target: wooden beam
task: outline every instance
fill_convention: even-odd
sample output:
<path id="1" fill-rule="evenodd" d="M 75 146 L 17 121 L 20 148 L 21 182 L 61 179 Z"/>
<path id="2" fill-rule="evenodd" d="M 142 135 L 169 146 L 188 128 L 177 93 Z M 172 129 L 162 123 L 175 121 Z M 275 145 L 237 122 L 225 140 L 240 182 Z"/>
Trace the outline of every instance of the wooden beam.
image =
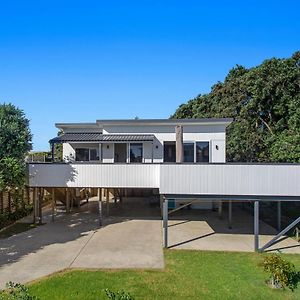
<path id="1" fill-rule="evenodd" d="M 51 191 L 52 201 L 52 222 L 54 222 L 55 210 L 56 203 L 55 202 L 55 190 L 53 187 Z"/>
<path id="2" fill-rule="evenodd" d="M 102 227 L 103 223 L 102 205 L 102 188 L 98 188 L 98 203 L 99 219 L 99 226 Z"/>
<path id="3" fill-rule="evenodd" d="M 38 221 L 39 225 L 42 225 L 42 210 L 43 194 L 43 189 L 41 188 L 39 188 L 39 195 L 38 199 L 39 201 L 38 210 L 39 208 L 38 212 L 38 216 L 39 220 Z"/>
<path id="4" fill-rule="evenodd" d="M 37 188 L 34 187 L 33 190 L 33 224 L 37 223 L 36 222 L 36 212 L 37 202 L 36 204 L 37 196 Z"/>
<path id="5" fill-rule="evenodd" d="M 106 215 L 109 216 L 109 189 L 106 189 Z"/>
<path id="6" fill-rule="evenodd" d="M 27 204 L 30 204 L 30 186 L 29 188 L 27 185 L 26 190 Z"/>
<path id="7" fill-rule="evenodd" d="M 178 163 L 182 163 L 183 161 L 183 127 L 181 125 L 177 125 L 175 128 L 176 138 L 176 162 Z"/>
<path id="8" fill-rule="evenodd" d="M 74 203 L 74 191 L 72 187 L 70 190 L 70 197 L 71 195 L 70 204 L 70 211 L 73 211 Z"/>
<path id="9" fill-rule="evenodd" d="M 70 206 L 69 191 L 67 187 L 65 191 L 66 193 L 66 213 L 70 213 Z"/>
<path id="10" fill-rule="evenodd" d="M 11 213 L 11 193 L 9 190 L 8 195 L 8 212 Z"/>

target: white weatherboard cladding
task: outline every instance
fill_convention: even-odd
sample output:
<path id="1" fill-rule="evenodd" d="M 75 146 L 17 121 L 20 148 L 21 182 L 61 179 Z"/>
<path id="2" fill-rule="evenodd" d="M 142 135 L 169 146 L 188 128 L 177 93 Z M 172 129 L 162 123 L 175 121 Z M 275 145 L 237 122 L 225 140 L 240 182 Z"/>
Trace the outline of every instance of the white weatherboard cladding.
<path id="1" fill-rule="evenodd" d="M 29 164 L 29 185 L 32 186 L 55 187 L 108 187 L 120 188 L 124 187 L 133 188 L 159 188 L 159 165 L 149 164 L 145 165 L 139 164 L 96 164 L 90 163 L 86 164 L 82 163 L 78 164 Z"/>
<path id="2" fill-rule="evenodd" d="M 224 164 L 204 164 L 202 165 L 161 165 L 160 180 L 160 193 L 165 194 L 190 194 L 213 195 L 242 195 L 289 196 L 300 196 L 300 165 L 272 165 Z"/>

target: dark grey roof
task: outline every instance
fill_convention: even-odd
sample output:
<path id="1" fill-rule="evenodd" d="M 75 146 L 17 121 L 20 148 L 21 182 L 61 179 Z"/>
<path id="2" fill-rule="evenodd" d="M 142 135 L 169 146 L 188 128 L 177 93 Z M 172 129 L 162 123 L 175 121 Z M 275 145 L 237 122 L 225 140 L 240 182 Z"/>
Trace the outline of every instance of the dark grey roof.
<path id="1" fill-rule="evenodd" d="M 125 141 L 123 142 L 138 141 L 153 141 L 154 137 L 154 135 L 144 134 L 112 134 L 92 133 L 66 133 L 62 135 L 54 138 L 48 142 L 52 143 L 77 142 L 110 142 L 110 141 L 114 142 L 118 142 Z"/>

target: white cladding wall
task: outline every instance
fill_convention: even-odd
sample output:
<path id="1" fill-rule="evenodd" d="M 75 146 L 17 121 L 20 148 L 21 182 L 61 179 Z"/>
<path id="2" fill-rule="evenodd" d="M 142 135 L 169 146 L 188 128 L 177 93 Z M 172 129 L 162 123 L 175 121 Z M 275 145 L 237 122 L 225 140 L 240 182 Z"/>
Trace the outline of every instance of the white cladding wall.
<path id="1" fill-rule="evenodd" d="M 244 195 L 287 196 L 300 196 L 300 165 L 280 165 L 272 164 L 268 165 L 234 164 L 230 164 L 176 165 L 166 165 L 162 164 L 160 171 L 160 193 L 165 194 L 191 194 L 214 195 Z"/>
<path id="2" fill-rule="evenodd" d="M 212 140 L 210 144 L 210 154 L 211 152 L 210 161 L 213 162 L 218 162 L 216 163 L 224 162 L 225 164 L 226 160 L 226 148 L 225 141 L 224 139 L 220 140 L 214 139 L 216 140 Z"/>
<path id="3" fill-rule="evenodd" d="M 114 144 L 112 143 L 105 143 L 107 144 L 103 144 L 101 148 L 102 150 L 102 162 L 105 163 L 113 163 L 114 161 Z"/>
<path id="4" fill-rule="evenodd" d="M 114 126 L 104 126 L 103 130 L 103 134 L 155 134 L 155 139 L 153 143 L 153 151 L 151 142 L 143 142 L 144 158 L 143 162 L 150 163 L 152 162 L 152 150 L 153 152 L 153 163 L 163 163 L 163 141 L 176 141 L 175 132 L 175 125 L 160 125 L 152 126 L 148 125 L 132 126 Z M 183 125 L 183 136 L 184 142 L 199 141 L 210 141 L 210 162 L 225 162 L 226 158 L 225 151 L 225 125 Z M 74 161 L 75 155 L 75 147 L 91 147 L 91 144 L 87 143 L 73 143 L 69 144 L 64 142 L 63 147 L 63 155 L 66 161 Z M 113 144 L 106 144 L 104 143 L 102 147 L 102 163 L 114 163 L 114 149 Z M 88 129 L 82 130 L 71 129 L 73 130 L 66 130 L 66 132 L 85 132 L 89 131 Z"/>
<path id="5" fill-rule="evenodd" d="M 183 138 L 184 142 L 199 141 L 209 141 L 211 149 L 211 162 L 225 162 L 225 133 L 226 129 L 225 125 L 183 125 Z M 152 126 L 148 125 L 134 126 L 119 126 L 110 126 L 104 126 L 103 130 L 103 134 L 154 134 L 156 139 L 154 140 L 153 147 L 153 163 L 159 163 L 163 162 L 163 141 L 176 141 L 175 132 L 175 125 L 160 125 Z M 144 145 L 144 152 L 150 154 L 150 150 L 146 149 L 151 146 Z M 212 148 L 212 144 L 216 144 L 220 145 L 218 150 Z M 145 159 L 145 163 L 150 160 Z M 151 155 L 152 157 L 152 150 Z"/>
<path id="6" fill-rule="evenodd" d="M 36 187 L 85 187 L 136 188 L 159 188 L 160 194 L 203 195 L 237 195 L 248 196 L 252 195 L 277 196 L 296 196 L 300 197 L 300 165 L 283 165 L 219 164 L 108 164 L 86 163 L 60 164 L 37 164 L 31 163 L 28 165 L 29 171 L 29 186 Z"/>
<path id="7" fill-rule="evenodd" d="M 54 187 L 87 187 L 120 188 L 124 187 L 133 188 L 159 188 L 159 165 L 151 164 L 115 164 L 76 163 L 72 164 L 29 164 L 29 186 Z"/>

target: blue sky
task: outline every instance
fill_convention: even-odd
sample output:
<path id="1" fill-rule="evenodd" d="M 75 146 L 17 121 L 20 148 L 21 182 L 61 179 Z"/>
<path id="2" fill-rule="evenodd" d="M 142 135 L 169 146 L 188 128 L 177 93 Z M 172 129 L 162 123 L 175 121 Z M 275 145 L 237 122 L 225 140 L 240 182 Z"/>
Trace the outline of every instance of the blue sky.
<path id="1" fill-rule="evenodd" d="M 287 57 L 300 48 L 300 1 L 167 1 L 129 1 L 62 1 L 0 1 L 0 102 L 11 102 L 23 109 L 30 120 L 33 134 L 34 150 L 48 149 L 48 140 L 57 134 L 54 122 L 92 122 L 97 119 L 118 118 L 168 118 L 179 105 L 201 93 L 209 92 L 211 85 L 218 81 L 222 81 L 230 68 L 238 64 L 248 67 L 254 66 L 271 57 Z"/>

